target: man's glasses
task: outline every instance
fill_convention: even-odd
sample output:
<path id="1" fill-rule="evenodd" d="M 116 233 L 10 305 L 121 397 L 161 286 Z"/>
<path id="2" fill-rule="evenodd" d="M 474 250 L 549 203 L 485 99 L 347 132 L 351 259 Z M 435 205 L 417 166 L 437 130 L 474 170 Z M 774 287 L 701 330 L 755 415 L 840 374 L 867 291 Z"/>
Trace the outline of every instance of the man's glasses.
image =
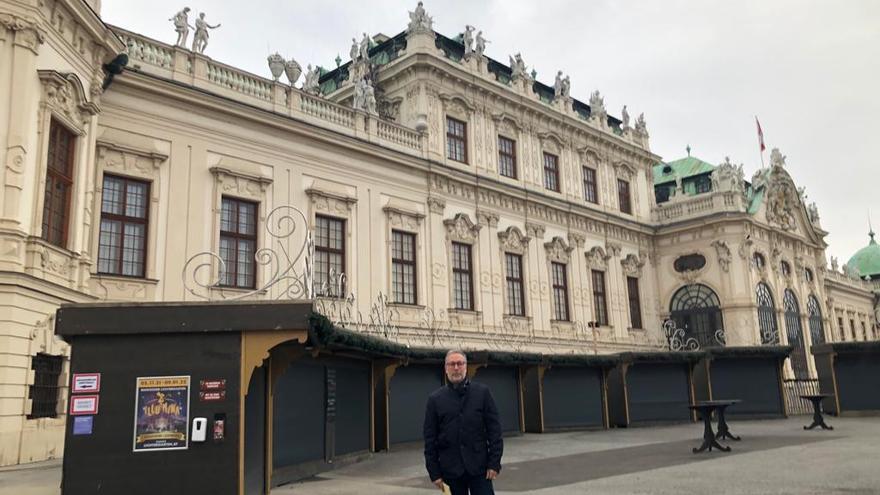
<path id="1" fill-rule="evenodd" d="M 462 367 L 466 365 L 466 361 L 454 361 L 452 362 L 447 362 L 444 364 L 448 367 Z"/>

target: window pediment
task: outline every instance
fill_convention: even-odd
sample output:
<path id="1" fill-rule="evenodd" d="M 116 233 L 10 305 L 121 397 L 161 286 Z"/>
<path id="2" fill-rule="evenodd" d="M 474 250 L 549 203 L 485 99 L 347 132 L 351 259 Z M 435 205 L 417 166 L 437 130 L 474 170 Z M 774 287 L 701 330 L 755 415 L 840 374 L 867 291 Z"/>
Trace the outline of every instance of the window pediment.
<path id="1" fill-rule="evenodd" d="M 553 240 L 544 244 L 547 254 L 548 259 L 553 262 L 563 263 L 568 264 L 570 260 L 570 255 L 573 250 L 561 237 L 555 236 Z"/>
<path id="2" fill-rule="evenodd" d="M 53 114 L 76 133 L 80 135 L 86 134 L 91 117 L 99 113 L 99 107 L 88 100 L 83 85 L 78 76 L 72 73 L 62 73 L 51 70 L 39 70 L 38 74 L 42 85 L 42 104 L 51 109 Z"/>
<path id="3" fill-rule="evenodd" d="M 453 219 L 447 219 L 443 221 L 447 231 L 447 236 L 451 241 L 473 243 L 478 239 L 479 232 L 481 225 L 475 224 L 466 213 L 457 213 Z"/>
<path id="4" fill-rule="evenodd" d="M 531 238 L 523 234 L 519 228 L 515 226 L 510 226 L 505 230 L 498 233 L 498 235 L 502 251 L 509 252 L 522 255 L 526 253 Z"/>

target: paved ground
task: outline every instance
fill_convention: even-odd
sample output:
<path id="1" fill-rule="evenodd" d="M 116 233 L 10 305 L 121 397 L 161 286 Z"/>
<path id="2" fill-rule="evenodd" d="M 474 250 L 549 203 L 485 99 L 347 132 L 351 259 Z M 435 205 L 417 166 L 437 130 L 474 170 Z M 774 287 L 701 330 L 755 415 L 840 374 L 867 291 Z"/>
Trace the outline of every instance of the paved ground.
<path id="1" fill-rule="evenodd" d="M 835 431 L 804 431 L 801 427 L 810 418 L 796 417 L 789 420 L 731 421 L 731 430 L 744 438 L 741 442 L 729 442 L 734 451 L 692 454 L 690 449 L 700 443 L 703 427 L 698 424 L 520 436 L 506 439 L 504 469 L 495 487 L 499 494 L 648 494 L 831 494 L 861 495 L 880 494 L 880 418 L 829 418 Z M 351 494 L 437 494 L 425 477 L 421 452 L 417 447 L 375 455 L 363 462 L 338 469 L 305 481 L 275 488 L 272 495 L 301 494 L 308 495 Z M 0 469 L 0 495 L 59 495 L 60 461 Z"/>

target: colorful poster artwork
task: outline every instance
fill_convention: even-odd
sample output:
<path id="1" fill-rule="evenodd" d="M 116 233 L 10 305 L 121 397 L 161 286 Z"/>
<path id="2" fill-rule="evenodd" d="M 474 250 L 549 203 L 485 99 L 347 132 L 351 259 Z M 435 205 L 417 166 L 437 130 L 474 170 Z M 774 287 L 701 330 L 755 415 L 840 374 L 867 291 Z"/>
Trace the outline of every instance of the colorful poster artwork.
<path id="1" fill-rule="evenodd" d="M 138 377 L 136 385 L 134 452 L 187 449 L 188 444 L 190 376 L 172 376 L 170 377 Z"/>

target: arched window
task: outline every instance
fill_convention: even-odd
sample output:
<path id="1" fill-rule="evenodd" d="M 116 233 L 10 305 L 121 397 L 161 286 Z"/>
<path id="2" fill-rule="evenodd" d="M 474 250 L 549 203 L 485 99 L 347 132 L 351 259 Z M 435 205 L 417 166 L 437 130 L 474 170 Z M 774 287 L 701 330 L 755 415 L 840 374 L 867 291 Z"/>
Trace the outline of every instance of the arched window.
<path id="1" fill-rule="evenodd" d="M 809 324 L 811 335 L 812 344 L 814 345 L 824 343 L 825 341 L 822 314 L 818 299 L 811 294 L 808 299 L 808 306 Z"/>
<path id="2" fill-rule="evenodd" d="M 760 270 L 763 270 L 766 265 L 766 260 L 764 256 L 758 252 L 753 253 L 753 262 L 754 266 Z"/>
<path id="3" fill-rule="evenodd" d="M 789 344 L 793 346 L 793 350 L 790 357 L 793 370 L 796 378 L 808 378 L 809 374 L 807 366 L 807 361 L 798 302 L 796 296 L 790 289 L 786 289 L 784 295 L 784 312 L 786 331 Z"/>
<path id="4" fill-rule="evenodd" d="M 762 344 L 775 344 L 779 343 L 779 337 L 776 317 L 774 300 L 769 288 L 764 282 L 758 284 L 756 291 L 758 308 L 757 308 L 761 340 Z"/>
<path id="5" fill-rule="evenodd" d="M 723 321 L 718 297 L 712 289 L 702 284 L 693 284 L 682 287 L 673 295 L 670 305 L 670 317 L 675 323 L 677 327 L 685 330 L 685 339 L 694 338 L 699 343 L 701 348 L 716 346 L 720 344 L 715 337 L 717 330 L 723 330 Z"/>

